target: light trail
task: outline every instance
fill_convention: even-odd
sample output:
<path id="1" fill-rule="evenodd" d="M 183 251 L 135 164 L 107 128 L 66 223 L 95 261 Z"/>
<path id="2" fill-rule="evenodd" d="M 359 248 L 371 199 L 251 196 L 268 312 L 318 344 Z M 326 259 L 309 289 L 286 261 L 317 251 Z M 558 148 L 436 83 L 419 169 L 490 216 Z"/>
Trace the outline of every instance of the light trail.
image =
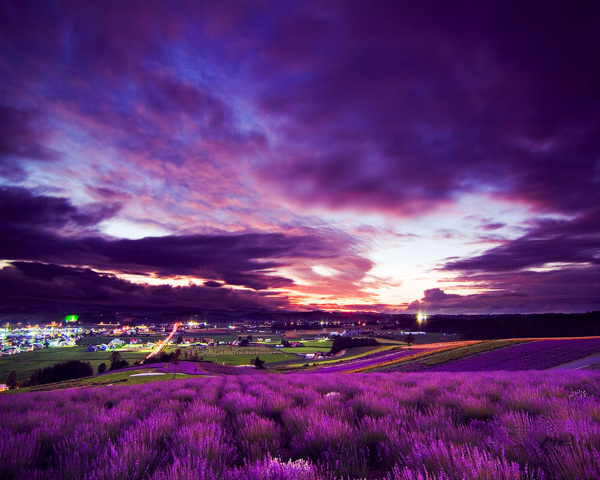
<path id="1" fill-rule="evenodd" d="M 141 362 L 142 364 L 147 360 L 158 354 L 167 344 L 172 338 L 176 332 L 178 327 L 180 324 L 179 322 L 174 324 L 173 330 L 168 336 L 168 337 L 158 344 L 148 355 L 145 359 Z"/>

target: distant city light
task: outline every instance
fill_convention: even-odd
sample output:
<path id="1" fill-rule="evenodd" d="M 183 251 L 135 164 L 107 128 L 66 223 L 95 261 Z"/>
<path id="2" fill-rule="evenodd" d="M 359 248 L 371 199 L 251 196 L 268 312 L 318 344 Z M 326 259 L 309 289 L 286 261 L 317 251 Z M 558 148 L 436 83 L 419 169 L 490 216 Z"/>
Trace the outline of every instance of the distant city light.
<path id="1" fill-rule="evenodd" d="M 179 322 L 174 325 L 172 332 L 149 353 L 142 363 L 147 360 L 156 355 L 164 348 L 173 337 L 177 330 L 180 324 L 179 325 Z"/>
<path id="2" fill-rule="evenodd" d="M 78 315 L 68 315 L 65 317 L 65 321 L 68 322 L 77 322 L 78 320 Z"/>

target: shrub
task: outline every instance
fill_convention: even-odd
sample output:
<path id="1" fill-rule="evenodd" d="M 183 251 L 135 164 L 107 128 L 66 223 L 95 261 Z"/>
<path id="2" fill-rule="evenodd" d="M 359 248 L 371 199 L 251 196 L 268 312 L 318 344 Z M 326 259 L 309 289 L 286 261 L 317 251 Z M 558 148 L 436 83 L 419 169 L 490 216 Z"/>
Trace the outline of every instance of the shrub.
<path id="1" fill-rule="evenodd" d="M 343 336 L 339 336 L 334 339 L 330 352 L 331 354 L 335 354 L 344 349 L 349 348 L 365 346 L 374 346 L 381 345 L 375 339 L 371 338 L 356 338 Z"/>
<path id="2" fill-rule="evenodd" d="M 33 373 L 27 383 L 27 386 L 31 386 L 40 385 L 62 381 L 76 379 L 93 375 L 94 373 L 93 369 L 89 362 L 84 362 L 77 360 L 70 361 L 56 364 L 51 367 L 40 369 Z"/>
<path id="3" fill-rule="evenodd" d="M 18 384 L 17 376 L 17 372 L 18 371 L 14 370 L 9 373 L 6 383 L 7 387 L 12 390 L 13 389 L 17 388 Z"/>

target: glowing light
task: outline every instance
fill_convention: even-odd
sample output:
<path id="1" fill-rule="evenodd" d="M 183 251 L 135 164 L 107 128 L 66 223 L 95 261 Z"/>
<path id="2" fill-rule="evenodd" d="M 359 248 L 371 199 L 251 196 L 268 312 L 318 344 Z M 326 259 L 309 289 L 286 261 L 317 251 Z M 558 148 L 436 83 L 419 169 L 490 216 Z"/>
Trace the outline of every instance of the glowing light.
<path id="1" fill-rule="evenodd" d="M 78 318 L 78 315 L 67 315 L 65 318 L 65 322 L 77 322 Z"/>
<path id="2" fill-rule="evenodd" d="M 419 311 L 417 315 L 417 321 L 419 324 L 424 323 L 427 319 L 427 315 L 424 313 Z"/>

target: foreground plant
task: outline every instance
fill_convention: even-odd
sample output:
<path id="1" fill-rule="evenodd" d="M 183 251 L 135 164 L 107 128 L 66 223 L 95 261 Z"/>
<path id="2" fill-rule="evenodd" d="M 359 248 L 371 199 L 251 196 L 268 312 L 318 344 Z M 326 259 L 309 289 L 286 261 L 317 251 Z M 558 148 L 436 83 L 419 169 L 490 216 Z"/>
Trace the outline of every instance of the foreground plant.
<path id="1" fill-rule="evenodd" d="M 126 387 L 117 386 L 0 396 L 0 479 L 211 479 L 330 480 L 335 478 L 405 480 L 600 479 L 600 374 L 595 372 L 571 372 L 568 377 L 556 372 L 495 373 L 361 374 L 355 375 L 317 374 L 211 377 Z"/>

